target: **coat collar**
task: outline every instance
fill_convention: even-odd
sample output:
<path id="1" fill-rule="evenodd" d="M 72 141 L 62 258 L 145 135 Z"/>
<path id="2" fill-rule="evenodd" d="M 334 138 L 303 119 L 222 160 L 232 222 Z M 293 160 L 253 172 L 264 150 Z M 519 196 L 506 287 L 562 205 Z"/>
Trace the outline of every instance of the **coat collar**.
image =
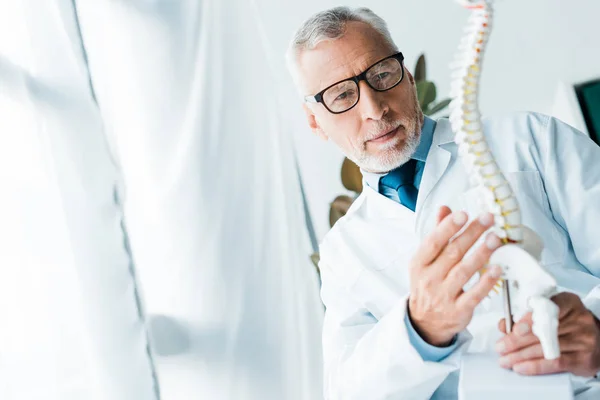
<path id="1" fill-rule="evenodd" d="M 450 165 L 450 161 L 456 158 L 456 151 L 457 147 L 453 140 L 454 135 L 451 129 L 450 123 L 447 118 L 440 118 L 436 124 L 430 148 L 427 157 L 420 186 L 416 207 L 416 225 L 419 226 L 420 216 L 420 211 L 429 199 L 438 182 L 442 177 Z M 369 214 L 369 217 L 377 217 L 386 218 L 403 216 L 405 212 L 413 213 L 411 211 L 380 194 L 363 181 L 363 192 L 352 208 L 354 212 Z"/>
<path id="2" fill-rule="evenodd" d="M 426 160 L 417 203 L 417 211 L 428 198 L 437 183 L 447 169 L 452 156 L 454 154 L 457 147 L 453 140 L 454 135 L 448 119 L 443 118 L 438 121 L 429 153 Z"/>

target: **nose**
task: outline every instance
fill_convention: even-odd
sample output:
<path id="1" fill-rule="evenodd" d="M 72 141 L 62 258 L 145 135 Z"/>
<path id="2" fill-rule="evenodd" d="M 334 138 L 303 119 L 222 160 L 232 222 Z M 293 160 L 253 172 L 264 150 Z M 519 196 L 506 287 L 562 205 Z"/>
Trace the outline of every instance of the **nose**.
<path id="1" fill-rule="evenodd" d="M 362 115 L 365 120 L 380 120 L 389 112 L 389 107 L 382 92 L 378 92 L 372 89 L 365 81 L 358 83 L 361 85 L 360 90 L 360 100 L 358 106 L 360 107 Z"/>

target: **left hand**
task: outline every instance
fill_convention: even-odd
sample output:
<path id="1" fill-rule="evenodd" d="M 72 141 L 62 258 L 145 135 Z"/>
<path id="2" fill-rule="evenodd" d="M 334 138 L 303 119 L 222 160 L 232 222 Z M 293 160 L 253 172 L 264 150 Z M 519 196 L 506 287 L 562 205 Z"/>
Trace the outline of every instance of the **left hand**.
<path id="1" fill-rule="evenodd" d="M 531 313 L 526 314 L 518 323 L 513 326 L 513 331 L 505 336 L 496 343 L 496 350 L 501 356 L 500 365 L 505 368 L 512 369 L 519 374 L 528 375 L 537 375 L 567 372 L 586 377 L 595 376 L 600 370 L 600 322 L 595 317 L 584 305 L 577 295 L 564 292 L 551 298 L 560 308 L 558 331 L 561 355 L 557 360 L 546 360 L 543 356 L 542 348 L 538 339 L 531 331 L 532 322 Z M 505 323 L 502 319 L 499 324 L 499 329 L 506 334 Z"/>

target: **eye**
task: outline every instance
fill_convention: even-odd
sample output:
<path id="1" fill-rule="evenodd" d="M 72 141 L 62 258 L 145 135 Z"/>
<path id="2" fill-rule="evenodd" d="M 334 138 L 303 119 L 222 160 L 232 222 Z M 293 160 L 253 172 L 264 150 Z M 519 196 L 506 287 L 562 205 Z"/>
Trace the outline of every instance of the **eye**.
<path id="1" fill-rule="evenodd" d="M 341 101 L 345 100 L 352 95 L 351 91 L 346 91 L 342 93 L 335 98 L 335 101 Z"/>

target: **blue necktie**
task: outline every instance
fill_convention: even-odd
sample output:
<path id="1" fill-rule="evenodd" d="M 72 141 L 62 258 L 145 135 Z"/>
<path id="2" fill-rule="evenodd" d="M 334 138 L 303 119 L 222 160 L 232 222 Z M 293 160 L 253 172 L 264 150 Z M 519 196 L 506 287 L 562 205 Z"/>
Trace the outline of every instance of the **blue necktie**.
<path id="1" fill-rule="evenodd" d="M 414 185 L 414 181 L 417 162 L 415 159 L 410 159 L 409 161 L 389 173 L 380 180 L 380 185 L 382 185 L 397 191 L 401 204 L 414 211 L 416 207 L 418 192 L 417 188 Z"/>

